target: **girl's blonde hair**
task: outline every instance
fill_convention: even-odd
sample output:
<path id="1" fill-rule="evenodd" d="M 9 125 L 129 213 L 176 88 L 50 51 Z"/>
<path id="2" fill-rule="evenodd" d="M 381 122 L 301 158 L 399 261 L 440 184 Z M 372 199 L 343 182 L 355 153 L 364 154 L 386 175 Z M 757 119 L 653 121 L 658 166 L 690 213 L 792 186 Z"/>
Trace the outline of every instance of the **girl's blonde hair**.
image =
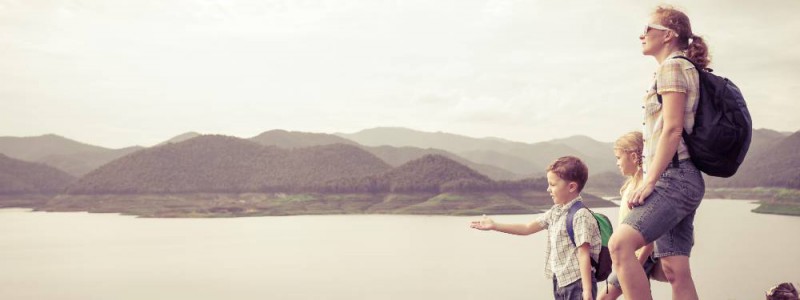
<path id="1" fill-rule="evenodd" d="M 627 178 L 627 179 L 620 189 L 620 195 L 624 197 L 623 192 L 629 187 L 636 189 L 641 183 L 643 179 L 642 160 L 643 147 L 644 145 L 642 132 L 638 131 L 633 131 L 623 135 L 616 140 L 614 144 L 614 149 L 625 154 L 631 153 L 635 153 L 634 161 L 637 165 L 637 169 L 633 175 Z"/>

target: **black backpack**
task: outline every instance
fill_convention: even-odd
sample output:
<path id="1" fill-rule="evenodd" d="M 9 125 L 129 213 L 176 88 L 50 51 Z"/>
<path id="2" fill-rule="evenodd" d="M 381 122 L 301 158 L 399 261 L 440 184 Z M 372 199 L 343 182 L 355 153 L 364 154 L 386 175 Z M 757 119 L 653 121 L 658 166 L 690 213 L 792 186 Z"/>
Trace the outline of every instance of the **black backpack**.
<path id="1" fill-rule="evenodd" d="M 696 64 L 686 57 L 676 56 L 675 58 L 685 59 L 694 65 L 698 72 L 699 78 L 699 97 L 693 129 L 693 133 L 689 134 L 684 130 L 682 135 L 689 152 L 692 161 L 699 170 L 708 175 L 719 177 L 729 177 L 735 174 L 745 157 L 750 145 L 752 134 L 752 121 L 743 96 L 738 87 L 728 79 L 711 73 L 712 70 L 698 68 Z M 658 102 L 662 102 L 661 94 L 658 94 Z M 676 154 L 673 160 L 677 160 L 677 152 Z"/>

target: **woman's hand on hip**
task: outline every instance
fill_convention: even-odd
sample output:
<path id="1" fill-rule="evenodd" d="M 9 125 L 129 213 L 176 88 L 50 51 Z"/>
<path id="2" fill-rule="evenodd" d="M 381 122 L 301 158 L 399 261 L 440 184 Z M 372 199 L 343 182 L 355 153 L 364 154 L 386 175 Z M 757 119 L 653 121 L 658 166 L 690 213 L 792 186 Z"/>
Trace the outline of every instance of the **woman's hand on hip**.
<path id="1" fill-rule="evenodd" d="M 627 204 L 630 209 L 644 204 L 646 198 L 653 192 L 655 186 L 655 182 L 650 184 L 645 184 L 635 191 L 635 192 Z"/>

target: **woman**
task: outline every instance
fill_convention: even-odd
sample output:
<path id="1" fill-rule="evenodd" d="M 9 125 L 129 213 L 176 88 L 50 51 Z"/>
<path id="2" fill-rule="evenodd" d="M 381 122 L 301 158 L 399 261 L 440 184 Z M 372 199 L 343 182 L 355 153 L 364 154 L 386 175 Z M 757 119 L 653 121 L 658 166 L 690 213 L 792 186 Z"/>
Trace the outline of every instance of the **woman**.
<path id="1" fill-rule="evenodd" d="M 676 56 L 689 57 L 698 67 L 705 68 L 709 62 L 707 47 L 701 38 L 693 34 L 688 17 L 683 13 L 671 7 L 658 7 L 651 16 L 649 23 L 640 37 L 643 54 L 654 57 L 658 63 L 653 85 L 646 95 L 642 107 L 644 111 L 643 133 L 644 147 L 642 160 L 643 166 L 643 181 L 632 195 L 628 203 L 631 210 L 612 237 L 610 243 L 614 271 L 617 275 L 627 299 L 651 299 L 647 275 L 635 255 L 636 250 L 654 241 L 654 257 L 659 258 L 665 277 L 672 287 L 673 299 L 698 299 L 697 293 L 690 272 L 689 257 L 693 243 L 693 219 L 704 193 L 705 186 L 700 172 L 691 162 L 687 148 L 682 139 L 682 131 L 692 132 L 699 91 L 698 72 L 690 62 Z"/>

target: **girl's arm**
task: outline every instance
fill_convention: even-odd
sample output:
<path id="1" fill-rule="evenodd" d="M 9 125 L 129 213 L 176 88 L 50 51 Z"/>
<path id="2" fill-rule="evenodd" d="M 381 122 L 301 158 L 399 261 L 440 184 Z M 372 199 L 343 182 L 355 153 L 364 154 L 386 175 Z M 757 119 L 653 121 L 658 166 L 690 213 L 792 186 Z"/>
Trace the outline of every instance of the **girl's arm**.
<path id="1" fill-rule="evenodd" d="M 496 223 L 491 219 L 485 216 L 479 221 L 474 221 L 471 223 L 471 227 L 476 229 L 483 230 L 492 230 L 510 234 L 521 235 L 529 235 L 540 231 L 545 228 L 539 221 L 535 221 L 525 224 L 508 224 Z"/>
<path id="2" fill-rule="evenodd" d="M 685 114 L 684 109 L 687 99 L 686 93 L 668 92 L 662 95 L 662 109 L 663 127 L 662 132 L 656 146 L 656 152 L 649 166 L 642 185 L 632 196 L 628 203 L 629 209 L 643 204 L 645 199 L 652 193 L 656 182 L 664 171 L 676 153 L 681 139 Z"/>
<path id="3" fill-rule="evenodd" d="M 641 265 L 645 264 L 644 263 L 649 257 L 653 252 L 654 248 L 653 243 L 650 243 L 640 248 L 638 259 Z"/>
<path id="4" fill-rule="evenodd" d="M 593 299 L 592 290 L 592 272 L 590 250 L 590 243 L 583 243 L 578 249 L 578 259 L 581 276 L 581 280 L 583 292 L 583 299 Z"/>

